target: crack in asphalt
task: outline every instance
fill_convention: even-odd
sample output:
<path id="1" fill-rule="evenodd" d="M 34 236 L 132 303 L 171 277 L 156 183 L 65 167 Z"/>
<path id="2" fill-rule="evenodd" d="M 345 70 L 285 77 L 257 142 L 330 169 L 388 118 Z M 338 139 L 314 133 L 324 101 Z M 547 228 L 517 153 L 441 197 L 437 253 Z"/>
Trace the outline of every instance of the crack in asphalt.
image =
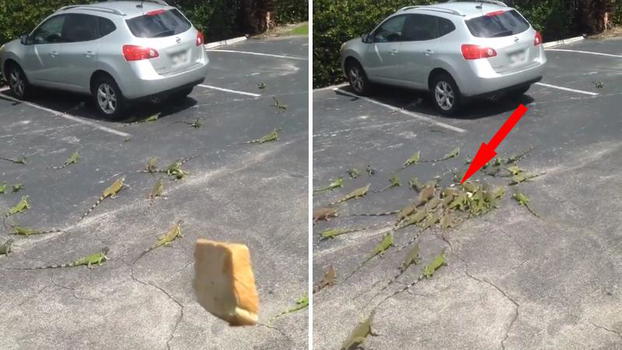
<path id="1" fill-rule="evenodd" d="M 142 255 L 133 262 L 130 266 L 130 277 L 136 282 L 142 284 L 146 286 L 150 286 L 157 289 L 168 297 L 172 301 L 179 306 L 180 310 L 180 314 L 175 323 L 167 341 L 166 344 L 167 349 L 170 350 L 171 348 L 170 342 L 172 341 L 179 325 L 184 317 L 184 308 L 183 304 L 176 299 L 168 292 L 164 289 L 154 283 L 149 283 L 141 280 L 135 277 L 134 272 L 134 266 L 138 260 L 139 260 L 145 255 Z"/>
<path id="2" fill-rule="evenodd" d="M 600 325 L 593 323 L 595 322 L 589 322 L 596 328 L 598 328 L 606 331 L 610 333 L 612 333 L 616 335 L 621 339 L 622 339 L 622 332 L 617 331 Z"/>

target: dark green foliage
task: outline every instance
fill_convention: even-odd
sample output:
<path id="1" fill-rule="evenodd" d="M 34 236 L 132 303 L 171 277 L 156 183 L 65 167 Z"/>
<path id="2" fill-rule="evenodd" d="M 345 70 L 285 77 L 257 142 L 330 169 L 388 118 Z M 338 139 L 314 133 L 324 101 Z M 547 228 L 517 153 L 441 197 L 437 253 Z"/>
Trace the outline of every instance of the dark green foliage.
<path id="1" fill-rule="evenodd" d="M 307 21 L 308 19 L 308 0 L 275 0 L 276 20 L 277 23 L 293 23 Z"/>
<path id="2" fill-rule="evenodd" d="M 176 0 L 174 1 L 168 1 L 168 3 L 179 8 L 198 29 L 204 32 L 206 42 L 221 40 L 242 35 L 239 23 L 240 0 L 210 0 L 206 1 L 188 0 Z"/>

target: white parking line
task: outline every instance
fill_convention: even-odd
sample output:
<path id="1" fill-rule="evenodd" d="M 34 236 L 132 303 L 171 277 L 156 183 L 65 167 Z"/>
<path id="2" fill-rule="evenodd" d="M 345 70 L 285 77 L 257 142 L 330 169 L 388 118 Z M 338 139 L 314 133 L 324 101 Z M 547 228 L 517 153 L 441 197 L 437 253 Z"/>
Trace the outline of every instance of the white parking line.
<path id="1" fill-rule="evenodd" d="M 578 93 L 593 96 L 598 96 L 599 94 L 597 93 L 581 90 L 574 89 L 570 88 L 553 85 L 539 82 L 537 82 L 536 85 L 552 88 L 566 91 Z"/>
<path id="2" fill-rule="evenodd" d="M 396 112 L 400 112 L 401 113 L 412 117 L 432 124 L 441 127 L 457 132 L 461 133 L 465 133 L 467 130 L 460 128 L 441 122 L 435 121 L 435 120 L 418 114 L 413 112 L 407 111 L 403 109 L 368 98 L 351 93 L 338 88 L 334 88 L 333 91 L 353 97 L 358 98 L 371 103 L 382 106 Z"/>
<path id="3" fill-rule="evenodd" d="M 9 90 L 11 89 L 7 86 L 0 88 L 0 92 L 3 92 Z"/>
<path id="4" fill-rule="evenodd" d="M 241 91 L 228 89 L 204 84 L 199 84 L 198 86 L 205 88 L 221 91 L 232 93 L 249 96 L 256 97 L 261 97 L 261 95 L 259 94 Z"/>
<path id="5" fill-rule="evenodd" d="M 234 53 L 250 55 L 263 56 L 287 59 L 296 60 L 307 61 L 308 59 L 304 57 L 294 56 L 285 55 L 281 55 L 262 53 L 245 51 L 231 50 L 221 50 L 215 49 L 217 50 L 205 50 L 208 52 L 213 52 Z"/>
<path id="6" fill-rule="evenodd" d="M 18 103 L 22 103 L 31 107 L 45 111 L 66 119 L 79 123 L 90 126 L 96 129 L 113 134 L 123 137 L 127 138 L 133 136 L 127 133 L 116 130 L 99 124 L 95 122 L 89 120 L 85 120 L 81 118 L 65 113 L 41 106 L 27 101 L 22 101 L 10 96 L 0 93 L 0 96 L 7 99 Z"/>
<path id="7" fill-rule="evenodd" d="M 317 92 L 327 90 L 333 90 L 336 88 L 340 88 L 350 85 L 347 83 L 340 83 L 342 84 L 333 85 L 320 88 L 315 89 L 312 91 Z"/>
<path id="8" fill-rule="evenodd" d="M 622 55 L 611 54 L 605 53 L 586 51 L 580 50 L 560 49 L 544 49 L 547 51 L 567 52 L 579 53 L 595 55 L 604 56 L 609 57 L 622 58 Z"/>

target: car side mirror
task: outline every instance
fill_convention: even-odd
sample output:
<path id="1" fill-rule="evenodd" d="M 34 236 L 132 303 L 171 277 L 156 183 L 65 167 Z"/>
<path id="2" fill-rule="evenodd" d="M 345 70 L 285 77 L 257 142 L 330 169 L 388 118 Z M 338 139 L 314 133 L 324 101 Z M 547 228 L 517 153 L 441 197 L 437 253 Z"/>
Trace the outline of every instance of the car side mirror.
<path id="1" fill-rule="evenodd" d="M 364 34 L 360 37 L 362 38 L 362 42 L 365 43 L 370 43 L 372 42 L 372 38 L 371 34 Z"/>
<path id="2" fill-rule="evenodd" d="M 29 36 L 30 35 L 24 34 L 19 37 L 21 45 L 30 45 L 32 43 Z"/>

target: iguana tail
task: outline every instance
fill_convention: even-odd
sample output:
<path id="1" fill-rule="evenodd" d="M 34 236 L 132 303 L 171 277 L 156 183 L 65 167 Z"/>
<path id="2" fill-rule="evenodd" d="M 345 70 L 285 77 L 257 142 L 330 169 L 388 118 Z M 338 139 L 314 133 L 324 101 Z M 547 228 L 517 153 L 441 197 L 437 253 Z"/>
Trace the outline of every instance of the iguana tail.
<path id="1" fill-rule="evenodd" d="M 80 218 L 78 221 L 80 221 L 82 220 L 92 212 L 106 197 L 102 195 Z"/>
<path id="2" fill-rule="evenodd" d="M 376 213 L 361 213 L 349 214 L 345 216 L 385 216 L 394 215 L 400 212 L 400 210 L 394 210 L 396 211 L 391 211 Z"/>
<path id="3" fill-rule="evenodd" d="M 542 218 L 538 213 L 533 210 L 529 204 L 525 204 L 525 206 L 530 213 L 536 217 L 540 218 L 541 220 Z"/>
<path id="4" fill-rule="evenodd" d="M 64 264 L 60 264 L 43 266 L 38 267 L 26 268 L 15 268 L 11 270 L 31 271 L 35 270 L 52 269 L 75 267 L 75 263 L 71 262 L 73 263 Z"/>

